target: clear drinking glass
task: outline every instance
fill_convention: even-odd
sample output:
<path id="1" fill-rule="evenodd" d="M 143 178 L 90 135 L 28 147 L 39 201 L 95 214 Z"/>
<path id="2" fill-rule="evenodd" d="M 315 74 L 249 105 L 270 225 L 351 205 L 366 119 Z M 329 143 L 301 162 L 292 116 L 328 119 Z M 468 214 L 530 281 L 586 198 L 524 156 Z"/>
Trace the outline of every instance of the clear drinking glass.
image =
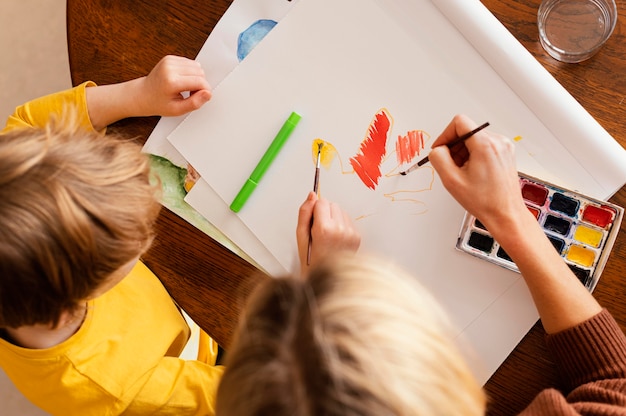
<path id="1" fill-rule="evenodd" d="M 587 59 L 594 55 L 608 39 L 614 30 L 617 20 L 617 8 L 614 0 L 542 0 L 538 10 L 538 20 L 539 38 L 542 46 L 552 57 L 560 61 L 570 63 L 576 63 Z"/>

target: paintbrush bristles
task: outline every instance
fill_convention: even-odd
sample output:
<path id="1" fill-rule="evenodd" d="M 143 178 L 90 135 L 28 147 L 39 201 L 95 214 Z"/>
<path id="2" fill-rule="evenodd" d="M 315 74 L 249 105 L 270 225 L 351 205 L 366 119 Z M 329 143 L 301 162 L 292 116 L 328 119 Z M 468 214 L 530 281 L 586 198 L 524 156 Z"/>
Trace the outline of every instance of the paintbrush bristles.
<path id="1" fill-rule="evenodd" d="M 456 145 L 468 139 L 472 136 L 485 128 L 491 123 L 486 122 L 469 132 L 464 134 L 451 142 L 446 144 L 447 147 L 451 148 Z M 409 173 L 425 164 L 429 162 L 429 158 L 430 157 L 426 156 L 415 164 L 411 166 L 411 167 L 404 171 L 399 172 L 399 174 L 405 176 Z"/>
<path id="2" fill-rule="evenodd" d="M 319 143 L 318 144 L 318 148 L 316 164 L 316 168 L 318 168 L 320 167 L 321 155 L 321 150 L 323 146 L 323 143 L 321 142 Z"/>
<path id="3" fill-rule="evenodd" d="M 425 164 L 429 162 L 429 159 L 427 155 L 426 157 L 425 157 L 413 165 L 408 169 L 399 173 L 404 176 L 405 176 L 409 173 Z"/>

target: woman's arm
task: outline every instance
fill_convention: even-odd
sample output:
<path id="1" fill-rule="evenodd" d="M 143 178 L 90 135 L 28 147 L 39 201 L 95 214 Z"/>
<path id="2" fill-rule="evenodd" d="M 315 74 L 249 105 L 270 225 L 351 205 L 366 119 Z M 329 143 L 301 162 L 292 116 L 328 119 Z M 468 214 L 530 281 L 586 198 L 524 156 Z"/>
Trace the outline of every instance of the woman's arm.
<path id="1" fill-rule="evenodd" d="M 549 334 L 569 328 L 589 319 L 601 311 L 601 307 L 586 288 L 579 281 L 553 247 L 533 215 L 527 209 L 522 199 L 515 159 L 513 142 L 505 137 L 484 131 L 478 133 L 467 140 L 462 148 L 450 150 L 445 144 L 477 126 L 466 116 L 456 116 L 434 143 L 429 158 L 446 188 L 461 205 L 480 220 L 517 265 L 528 286 L 544 327 Z"/>

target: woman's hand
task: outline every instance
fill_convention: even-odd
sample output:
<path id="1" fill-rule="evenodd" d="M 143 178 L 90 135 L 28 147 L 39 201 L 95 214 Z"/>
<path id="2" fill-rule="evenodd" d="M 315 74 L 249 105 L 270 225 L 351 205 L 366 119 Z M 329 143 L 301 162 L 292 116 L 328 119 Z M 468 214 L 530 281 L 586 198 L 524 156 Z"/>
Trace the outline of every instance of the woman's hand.
<path id="1" fill-rule="evenodd" d="M 465 116 L 457 115 L 435 141 L 429 156 L 430 162 L 437 172 L 443 184 L 451 195 L 468 211 L 476 217 L 494 234 L 499 234 L 499 229 L 506 228 L 523 216 L 530 215 L 522 199 L 512 140 L 484 130 L 475 134 L 464 142 L 450 149 L 446 144 L 476 127 L 476 123 Z"/>

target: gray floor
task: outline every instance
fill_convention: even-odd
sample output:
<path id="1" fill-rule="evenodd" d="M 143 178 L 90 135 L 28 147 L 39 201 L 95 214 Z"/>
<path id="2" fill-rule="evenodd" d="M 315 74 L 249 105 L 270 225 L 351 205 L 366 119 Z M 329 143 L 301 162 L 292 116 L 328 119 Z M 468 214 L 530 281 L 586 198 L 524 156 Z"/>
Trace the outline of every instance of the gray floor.
<path id="1" fill-rule="evenodd" d="M 0 117 L 3 121 L 11 114 L 16 106 L 31 99 L 71 86 L 65 29 L 65 0 L 3 0 L 0 4 Z"/>
<path id="2" fill-rule="evenodd" d="M 42 95 L 71 87 L 65 30 L 65 0 L 1 0 L 0 8 L 0 119 L 5 120 L 13 112 L 14 108 L 24 102 Z M 0 369 L 0 414 L 10 416 L 18 415 L 25 416 L 44 415 L 45 413 L 31 405 L 13 386 L 4 373 Z"/>

